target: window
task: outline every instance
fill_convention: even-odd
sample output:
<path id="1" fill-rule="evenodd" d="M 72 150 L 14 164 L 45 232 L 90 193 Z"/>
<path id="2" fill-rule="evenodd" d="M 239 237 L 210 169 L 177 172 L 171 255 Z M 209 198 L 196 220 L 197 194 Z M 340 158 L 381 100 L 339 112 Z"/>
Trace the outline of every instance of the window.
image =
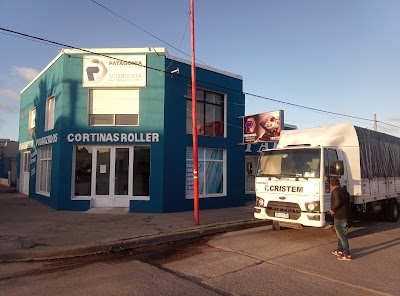
<path id="1" fill-rule="evenodd" d="M 267 177 L 275 177 L 279 178 L 284 177 L 289 177 L 320 178 L 320 163 L 321 153 L 320 149 L 312 149 L 306 148 L 304 149 L 294 149 L 276 150 L 264 151 L 261 153 L 260 162 L 258 170 L 258 176 Z"/>
<path id="2" fill-rule="evenodd" d="M 92 163 L 93 147 L 89 146 L 76 146 L 75 149 L 75 196 L 91 196 L 91 185 L 92 167 Z"/>
<path id="3" fill-rule="evenodd" d="M 196 108 L 197 130 L 198 135 L 202 135 L 220 137 L 224 137 L 224 96 L 225 95 L 209 91 L 203 90 L 198 89 L 196 95 Z M 187 118 L 186 129 L 188 134 L 192 134 L 192 88 L 188 86 L 187 91 L 187 113 L 186 120 Z"/>
<path id="4" fill-rule="evenodd" d="M 134 126 L 138 125 L 139 119 L 139 90 L 125 89 L 89 89 L 89 126 L 100 125 L 110 126 L 114 125 L 125 126 Z"/>
<path id="5" fill-rule="evenodd" d="M 225 150 L 219 149 L 199 148 L 198 153 L 198 171 L 199 193 L 200 197 L 217 196 L 221 196 L 225 194 L 225 190 L 226 178 L 224 173 L 225 159 Z M 192 147 L 187 147 L 186 168 L 187 173 L 186 174 L 187 179 L 186 182 L 186 196 L 191 198 L 194 196 L 193 179 L 193 160 Z"/>
<path id="6" fill-rule="evenodd" d="M 336 150 L 332 149 L 325 149 L 324 152 L 325 153 L 324 160 L 325 175 L 335 175 L 336 170 L 335 167 L 335 163 L 338 159 L 337 153 Z"/>
<path id="7" fill-rule="evenodd" d="M 258 164 L 259 156 L 246 156 L 245 158 L 246 160 L 245 175 L 246 181 L 245 186 L 245 191 L 248 192 L 255 192 L 255 177 L 257 173 L 258 169 Z"/>
<path id="8" fill-rule="evenodd" d="M 44 148 L 39 148 L 37 151 L 37 176 L 36 191 L 39 193 L 43 193 L 46 195 L 50 195 L 51 185 L 51 177 L 52 155 L 52 149 L 51 147 L 48 147 Z"/>
<path id="9" fill-rule="evenodd" d="M 36 114 L 36 108 L 32 108 L 29 113 L 28 131 L 29 136 L 31 136 L 33 135 L 35 130 Z"/>
<path id="10" fill-rule="evenodd" d="M 79 145 L 74 147 L 73 178 L 72 190 L 74 198 L 83 200 L 88 199 L 87 197 L 99 195 L 107 196 L 111 195 L 122 196 L 136 200 L 142 200 L 149 199 L 150 185 L 150 146 L 111 147 L 86 145 L 84 146 Z"/>
<path id="11" fill-rule="evenodd" d="M 30 167 L 30 152 L 24 152 L 23 155 L 23 170 L 25 173 L 29 173 Z"/>
<path id="12" fill-rule="evenodd" d="M 330 180 L 332 175 L 335 175 L 336 171 L 335 166 L 335 162 L 338 160 L 337 151 L 333 149 L 324 149 L 324 174 L 325 188 L 325 192 L 328 193 L 330 192 Z"/>
<path id="13" fill-rule="evenodd" d="M 53 97 L 49 97 L 46 101 L 46 105 L 45 124 L 45 131 L 52 130 L 54 127 L 54 119 L 55 101 L 55 96 L 51 96 Z"/>
<path id="14" fill-rule="evenodd" d="M 135 146 L 134 149 L 133 177 L 133 196 L 149 196 L 150 171 L 150 146 Z"/>

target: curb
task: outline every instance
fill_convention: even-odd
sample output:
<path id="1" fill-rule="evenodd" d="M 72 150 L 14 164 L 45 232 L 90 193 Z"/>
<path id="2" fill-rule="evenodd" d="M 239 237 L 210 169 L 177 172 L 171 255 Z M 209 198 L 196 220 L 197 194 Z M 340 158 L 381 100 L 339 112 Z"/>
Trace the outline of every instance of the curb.
<path id="1" fill-rule="evenodd" d="M 215 234 L 250 228 L 259 227 L 271 224 L 270 220 L 241 220 L 243 221 L 230 222 L 219 224 L 206 225 L 195 228 L 165 234 L 153 235 L 108 242 L 92 244 L 93 245 L 84 245 L 61 247 L 55 249 L 41 250 L 23 250 L 7 253 L 0 254 L 0 263 L 20 262 L 31 261 L 39 261 L 77 257 L 114 252 L 118 252 L 143 247 L 150 246 L 177 241 L 205 236 Z"/>

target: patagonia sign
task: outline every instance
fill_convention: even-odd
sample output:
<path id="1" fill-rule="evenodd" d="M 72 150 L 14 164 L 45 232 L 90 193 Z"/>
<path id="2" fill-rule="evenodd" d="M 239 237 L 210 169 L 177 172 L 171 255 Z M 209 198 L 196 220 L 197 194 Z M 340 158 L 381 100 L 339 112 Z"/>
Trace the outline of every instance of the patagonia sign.
<path id="1" fill-rule="evenodd" d="M 146 55 L 93 55 L 89 56 L 85 56 L 83 60 L 83 87 L 146 87 Z"/>

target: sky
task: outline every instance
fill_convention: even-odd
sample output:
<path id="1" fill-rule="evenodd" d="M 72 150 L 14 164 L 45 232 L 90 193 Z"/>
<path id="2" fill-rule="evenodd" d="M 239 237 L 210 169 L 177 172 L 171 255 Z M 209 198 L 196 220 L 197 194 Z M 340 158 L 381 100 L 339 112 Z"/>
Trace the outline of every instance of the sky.
<path id="1" fill-rule="evenodd" d="M 284 110 L 285 123 L 296 125 L 299 129 L 346 122 L 371 129 L 375 126 L 373 120 L 376 113 L 378 131 L 400 137 L 400 0 L 255 0 L 251 1 L 227 0 L 194 0 L 195 32 L 195 54 L 198 65 L 202 63 L 215 68 L 243 76 L 243 89 L 246 94 L 246 115 L 278 110 Z M 124 48 L 165 47 L 170 55 L 190 60 L 191 44 L 189 13 L 190 0 L 164 0 L 140 1 L 106 0 L 75 0 L 65 1 L 43 0 L 0 0 L 0 28 L 22 33 L 80 48 Z M 18 141 L 20 91 L 59 53 L 62 46 L 54 46 L 34 41 L 0 30 L 0 137 Z"/>

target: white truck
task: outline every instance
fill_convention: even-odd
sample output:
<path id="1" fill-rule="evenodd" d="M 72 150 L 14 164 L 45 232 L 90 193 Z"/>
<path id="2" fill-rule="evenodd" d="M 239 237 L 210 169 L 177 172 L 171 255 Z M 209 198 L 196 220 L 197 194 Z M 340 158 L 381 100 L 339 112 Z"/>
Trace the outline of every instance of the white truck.
<path id="1" fill-rule="evenodd" d="M 276 149 L 268 149 L 261 152 L 255 184 L 256 196 L 256 205 L 254 209 L 254 217 L 258 219 L 267 219 L 273 221 L 273 229 L 278 230 L 282 227 L 299 228 L 303 226 L 324 227 L 331 202 L 330 179 L 334 177 L 339 179 L 342 186 L 346 186 L 351 196 L 352 208 L 352 215 L 364 213 L 383 213 L 386 220 L 394 222 L 398 220 L 399 212 L 397 197 L 400 197 L 400 139 L 386 134 L 355 126 L 350 123 L 342 123 L 336 125 L 300 130 L 283 130 Z"/>

